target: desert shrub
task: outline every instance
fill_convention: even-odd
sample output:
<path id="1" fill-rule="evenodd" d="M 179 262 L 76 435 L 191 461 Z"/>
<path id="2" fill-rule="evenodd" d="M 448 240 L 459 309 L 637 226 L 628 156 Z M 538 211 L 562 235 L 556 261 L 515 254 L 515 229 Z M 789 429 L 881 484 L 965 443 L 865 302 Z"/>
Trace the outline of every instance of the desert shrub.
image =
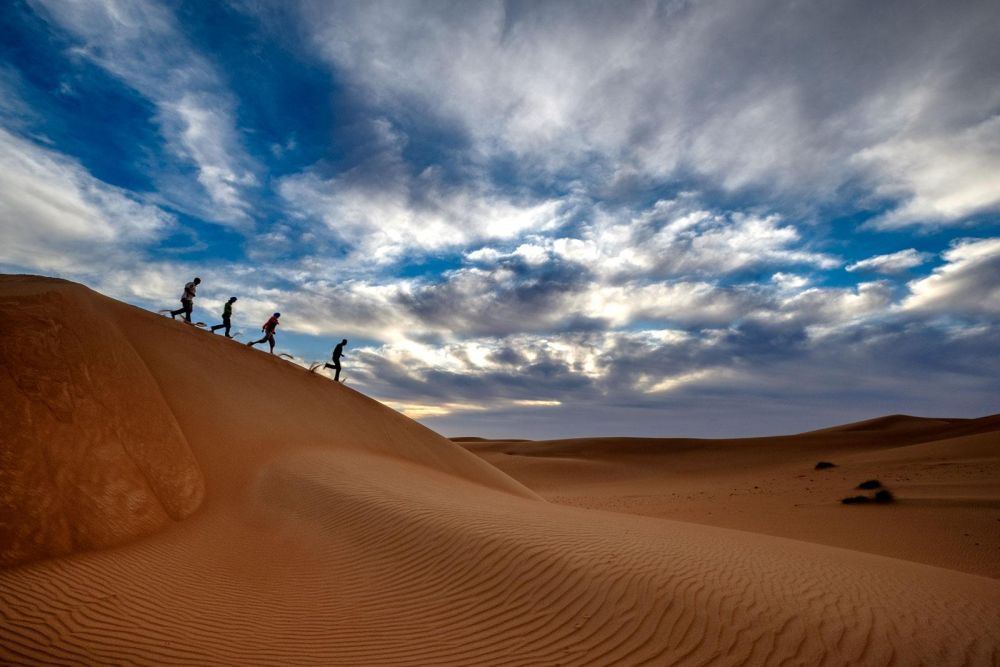
<path id="1" fill-rule="evenodd" d="M 879 480 L 868 480 L 863 482 L 855 488 L 859 489 L 869 490 L 881 488 L 883 486 Z"/>
<path id="2" fill-rule="evenodd" d="M 821 461 L 815 464 L 814 469 L 819 470 L 835 467 L 834 463 L 826 461 Z"/>
<path id="3" fill-rule="evenodd" d="M 875 494 L 874 498 L 875 502 L 880 503 L 889 503 L 894 501 L 894 497 L 892 493 L 887 489 L 881 489 Z"/>
<path id="4" fill-rule="evenodd" d="M 844 504 L 859 504 L 868 503 L 873 500 L 867 496 L 859 495 L 857 496 L 847 497 L 842 499 L 841 502 Z"/>

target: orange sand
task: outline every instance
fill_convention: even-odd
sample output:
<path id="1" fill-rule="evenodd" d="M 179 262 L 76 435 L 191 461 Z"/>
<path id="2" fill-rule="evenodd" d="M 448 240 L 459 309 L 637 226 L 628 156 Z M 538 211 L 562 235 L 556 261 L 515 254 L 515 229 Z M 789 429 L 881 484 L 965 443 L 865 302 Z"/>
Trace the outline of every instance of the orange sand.
<path id="1" fill-rule="evenodd" d="M 938 438 L 909 453 L 869 445 L 863 430 L 759 441 L 772 463 L 736 443 L 720 448 L 693 440 L 679 446 L 675 464 L 655 446 L 643 455 L 671 473 L 659 481 L 661 499 L 677 483 L 691 496 L 725 476 L 762 474 L 759 493 L 742 493 L 743 530 L 547 503 L 529 488 L 581 505 L 596 504 L 647 493 L 652 482 L 635 472 L 644 466 L 616 449 L 596 455 L 585 446 L 572 456 L 513 456 L 487 451 L 492 447 L 536 447 L 535 443 L 473 445 L 526 482 L 526 486 L 446 439 L 352 390 L 265 353 L 119 303 L 64 281 L 4 276 L 0 281 L 3 429 L 0 543 L 0 663 L 393 664 L 987 664 L 1000 662 L 1000 581 L 985 576 L 867 552 L 766 535 L 753 518 L 767 509 L 768 480 L 817 455 L 843 465 L 830 472 L 853 482 L 862 470 L 911 469 L 965 452 L 969 459 L 995 457 L 993 442 L 979 432 L 953 444 Z M 829 507 L 865 526 L 881 514 L 906 512 L 908 500 L 892 507 Z M 957 476 L 946 494 L 955 500 L 966 488 Z M 799 492 L 800 502 L 830 503 L 832 499 Z"/>
<path id="2" fill-rule="evenodd" d="M 983 418 L 938 420 L 896 416 L 792 436 L 721 440 L 617 438 L 600 438 L 526 442 L 456 438 L 461 443 L 554 503 L 672 519 L 774 535 L 884 555 L 1000 579 L 1000 415 Z M 898 499 L 890 506 L 842 506 L 840 498 L 870 492 L 854 489 L 860 482 L 878 478 Z M 818 461 L 834 462 L 835 468 L 814 470 Z"/>

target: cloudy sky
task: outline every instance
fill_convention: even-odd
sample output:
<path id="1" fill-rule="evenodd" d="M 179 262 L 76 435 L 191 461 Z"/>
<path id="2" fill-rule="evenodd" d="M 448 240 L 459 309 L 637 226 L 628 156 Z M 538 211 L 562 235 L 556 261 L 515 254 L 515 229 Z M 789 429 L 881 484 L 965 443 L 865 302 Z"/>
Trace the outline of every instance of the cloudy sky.
<path id="1" fill-rule="evenodd" d="M 967 417 L 1000 411 L 1000 3 L 991 0 L 814 2 L 730 0 L 642 2 L 371 2 L 11 0 L 0 4 L 0 270 L 63 276 L 151 310 L 175 306 L 184 282 L 201 276 L 196 318 L 211 323 L 229 295 L 239 296 L 235 320 L 245 340 L 274 309 L 283 313 L 278 346 L 304 363 L 327 357 L 334 342 L 348 337 L 347 383 L 449 435 L 548 437 L 607 434 L 724 436 L 792 432 L 894 412 Z"/>

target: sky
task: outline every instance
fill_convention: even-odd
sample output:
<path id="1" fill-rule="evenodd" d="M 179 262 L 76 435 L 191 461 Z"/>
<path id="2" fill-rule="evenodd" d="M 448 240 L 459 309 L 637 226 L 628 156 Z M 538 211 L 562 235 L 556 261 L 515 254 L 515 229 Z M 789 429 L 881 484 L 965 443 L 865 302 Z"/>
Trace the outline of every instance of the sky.
<path id="1" fill-rule="evenodd" d="M 201 276 L 194 317 L 212 325 L 227 297 L 236 296 L 235 327 L 247 341 L 272 311 L 282 312 L 277 348 L 304 364 L 327 359 L 335 342 L 347 337 L 346 382 L 446 435 L 543 438 L 601 435 L 726 437 L 795 432 L 892 413 L 971 418 L 1000 411 L 1000 5 L 992 0 L 794 2 L 765 0 L 630 2 L 547 2 L 7 0 L 0 13 L 0 272 L 61 276 L 152 311 L 176 307 L 185 282 Z"/>

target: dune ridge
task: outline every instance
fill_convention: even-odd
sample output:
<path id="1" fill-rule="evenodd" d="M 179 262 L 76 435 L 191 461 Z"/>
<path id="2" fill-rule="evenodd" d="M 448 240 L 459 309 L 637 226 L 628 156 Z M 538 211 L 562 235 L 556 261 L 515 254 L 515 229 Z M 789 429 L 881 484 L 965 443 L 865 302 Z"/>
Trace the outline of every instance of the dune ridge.
<path id="1" fill-rule="evenodd" d="M 555 504 L 458 445 L 359 394 L 282 360 L 119 303 L 69 283 L 26 277 L 0 278 L 0 299 L 5 311 L 40 302 L 49 319 L 25 319 L 22 327 L 43 333 L 67 311 L 44 307 L 53 292 L 86 302 L 122 335 L 87 341 L 87 358 L 109 353 L 104 347 L 129 345 L 142 362 L 128 373 L 148 372 L 160 393 L 148 398 L 152 414 L 171 415 L 203 478 L 204 495 L 196 510 L 113 546 L 63 555 L 43 554 L 0 570 L 0 662 L 7 664 L 569 664 L 994 664 L 1000 661 L 1000 583 L 994 579 L 856 551 L 723 528 Z M 13 415 L 19 451 L 41 446 L 30 422 Z M 6 494 L 4 512 L 25 500 Z"/>

